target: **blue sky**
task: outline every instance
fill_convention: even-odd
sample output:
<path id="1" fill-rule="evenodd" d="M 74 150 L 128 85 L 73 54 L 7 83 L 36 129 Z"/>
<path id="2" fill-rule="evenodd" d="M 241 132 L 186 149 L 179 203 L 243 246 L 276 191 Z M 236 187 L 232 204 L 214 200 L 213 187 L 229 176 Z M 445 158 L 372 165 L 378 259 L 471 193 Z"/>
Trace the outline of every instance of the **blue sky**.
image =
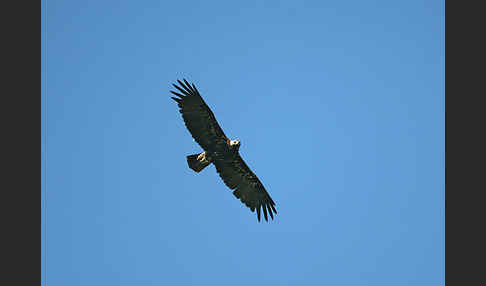
<path id="1" fill-rule="evenodd" d="M 444 1 L 51 1 L 43 2 L 43 70 L 43 166 L 43 238 L 43 285 L 345 285 L 444 285 Z M 241 139 L 240 153 L 252 170 L 257 174 L 276 203 L 278 214 L 271 223 L 258 223 L 255 215 L 234 197 L 211 166 L 197 175 L 187 167 L 185 156 L 201 151 L 189 134 L 169 93 L 171 83 L 183 78 L 195 83 L 228 137 Z"/>

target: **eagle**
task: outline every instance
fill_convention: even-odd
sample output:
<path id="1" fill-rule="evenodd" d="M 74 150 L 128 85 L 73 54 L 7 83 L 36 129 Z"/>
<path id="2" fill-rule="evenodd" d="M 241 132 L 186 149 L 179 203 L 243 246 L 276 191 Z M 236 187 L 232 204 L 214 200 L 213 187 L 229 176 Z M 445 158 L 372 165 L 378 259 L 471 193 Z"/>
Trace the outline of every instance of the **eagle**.
<path id="1" fill-rule="evenodd" d="M 232 140 L 227 137 L 218 123 L 213 113 L 201 96 L 194 83 L 189 84 L 187 80 L 183 79 L 184 82 L 177 80 L 180 86 L 173 84 L 177 91 L 170 90 L 171 93 L 178 97 L 170 97 L 176 102 L 182 115 L 185 125 L 194 139 L 200 146 L 204 152 L 186 156 L 188 167 L 198 173 L 208 166 L 212 163 L 215 167 L 217 172 L 225 184 L 233 191 L 233 195 L 249 208 L 253 213 L 256 209 L 258 222 L 261 222 L 261 212 L 263 212 L 265 220 L 268 222 L 268 214 L 273 220 L 276 213 L 275 203 L 267 192 L 259 179 L 249 168 L 239 153 L 239 149 L 242 143 L 238 140 Z"/>

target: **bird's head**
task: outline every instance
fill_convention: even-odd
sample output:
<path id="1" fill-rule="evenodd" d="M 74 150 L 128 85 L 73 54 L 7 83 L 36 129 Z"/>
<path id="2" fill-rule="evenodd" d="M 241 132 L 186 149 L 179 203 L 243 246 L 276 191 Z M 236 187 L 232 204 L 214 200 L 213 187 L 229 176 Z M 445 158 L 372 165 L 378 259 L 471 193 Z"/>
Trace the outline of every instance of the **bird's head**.
<path id="1" fill-rule="evenodd" d="M 238 140 L 231 140 L 230 142 L 230 146 L 234 148 L 236 148 L 236 150 L 238 150 L 240 146 L 240 141 Z"/>

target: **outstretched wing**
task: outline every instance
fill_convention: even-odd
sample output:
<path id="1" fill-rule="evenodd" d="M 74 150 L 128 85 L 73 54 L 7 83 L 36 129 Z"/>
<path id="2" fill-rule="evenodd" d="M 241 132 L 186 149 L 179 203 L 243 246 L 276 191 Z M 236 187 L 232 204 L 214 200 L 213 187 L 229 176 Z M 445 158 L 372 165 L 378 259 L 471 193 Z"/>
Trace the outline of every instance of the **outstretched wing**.
<path id="1" fill-rule="evenodd" d="M 213 150 L 218 147 L 223 148 L 227 141 L 227 138 L 218 123 L 213 113 L 200 95 L 194 84 L 190 85 L 184 78 L 184 83 L 178 80 L 180 87 L 174 84 L 173 85 L 180 93 L 173 91 L 169 92 L 179 97 L 170 97 L 177 102 L 186 126 L 197 143 L 205 150 Z"/>
<path id="2" fill-rule="evenodd" d="M 265 220 L 268 221 L 268 213 L 273 220 L 274 216 L 277 212 L 275 208 L 275 203 L 265 189 L 263 185 L 258 178 L 249 168 L 239 154 L 233 159 L 222 159 L 218 158 L 213 161 L 217 171 L 224 182 L 230 189 L 234 190 L 233 194 L 253 212 L 254 212 L 256 208 L 258 221 L 261 219 L 261 210 L 263 210 Z"/>

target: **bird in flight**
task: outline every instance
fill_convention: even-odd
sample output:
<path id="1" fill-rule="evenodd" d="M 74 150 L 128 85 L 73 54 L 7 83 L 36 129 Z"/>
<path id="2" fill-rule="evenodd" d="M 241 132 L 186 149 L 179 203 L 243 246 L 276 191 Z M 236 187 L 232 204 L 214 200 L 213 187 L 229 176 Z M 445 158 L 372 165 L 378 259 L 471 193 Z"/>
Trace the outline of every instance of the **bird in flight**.
<path id="1" fill-rule="evenodd" d="M 169 91 L 178 97 L 170 97 L 177 103 L 185 124 L 195 141 L 201 146 L 204 151 L 200 153 L 186 156 L 188 165 L 191 169 L 198 173 L 212 163 L 225 184 L 233 191 L 234 196 L 247 206 L 253 213 L 256 209 L 258 222 L 261 222 L 261 212 L 263 212 L 264 218 L 268 223 L 268 215 L 274 220 L 274 214 L 277 213 L 274 202 L 258 178 L 249 168 L 239 154 L 239 149 L 241 145 L 240 140 L 232 140 L 227 137 L 219 125 L 213 113 L 201 96 L 194 84 L 190 84 L 183 78 L 184 83 L 177 79 L 179 85 L 173 84 L 177 91 Z"/>

